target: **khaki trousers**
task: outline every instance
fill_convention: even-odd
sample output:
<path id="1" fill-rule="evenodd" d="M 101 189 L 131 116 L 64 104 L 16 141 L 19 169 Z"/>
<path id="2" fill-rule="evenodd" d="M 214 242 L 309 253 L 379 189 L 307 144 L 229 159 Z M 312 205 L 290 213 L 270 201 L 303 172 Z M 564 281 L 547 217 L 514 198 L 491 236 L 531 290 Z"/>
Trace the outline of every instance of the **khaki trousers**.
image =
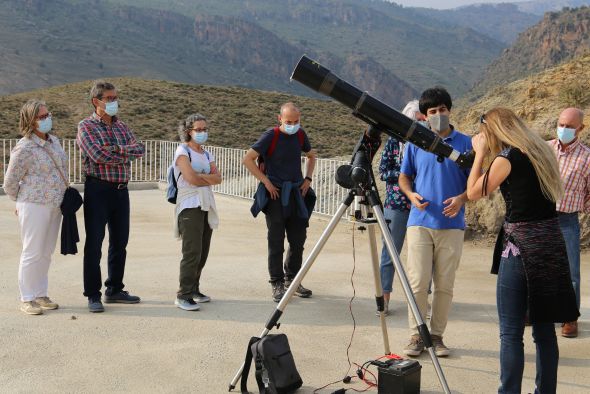
<path id="1" fill-rule="evenodd" d="M 408 257 L 406 267 L 408 279 L 421 314 L 424 319 L 427 311 L 429 282 L 433 279 L 433 289 L 432 310 L 430 322 L 430 331 L 432 335 L 437 335 L 442 337 L 446 327 L 452 302 L 455 276 L 461 257 L 464 238 L 464 230 L 454 229 L 437 230 L 419 226 L 410 226 L 407 230 Z M 418 334 L 417 325 L 409 307 L 408 310 L 408 320 L 412 336 Z"/>

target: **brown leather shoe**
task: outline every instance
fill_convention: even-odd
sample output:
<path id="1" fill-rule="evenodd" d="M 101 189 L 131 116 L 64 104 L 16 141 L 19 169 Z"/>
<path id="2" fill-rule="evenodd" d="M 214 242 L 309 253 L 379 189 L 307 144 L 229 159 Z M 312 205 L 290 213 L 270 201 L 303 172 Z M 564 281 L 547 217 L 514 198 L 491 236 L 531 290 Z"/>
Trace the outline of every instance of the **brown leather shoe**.
<path id="1" fill-rule="evenodd" d="M 561 334 L 563 337 L 570 338 L 574 338 L 578 336 L 578 328 L 577 321 L 572 321 L 574 322 L 568 322 L 563 324 L 562 327 Z"/>

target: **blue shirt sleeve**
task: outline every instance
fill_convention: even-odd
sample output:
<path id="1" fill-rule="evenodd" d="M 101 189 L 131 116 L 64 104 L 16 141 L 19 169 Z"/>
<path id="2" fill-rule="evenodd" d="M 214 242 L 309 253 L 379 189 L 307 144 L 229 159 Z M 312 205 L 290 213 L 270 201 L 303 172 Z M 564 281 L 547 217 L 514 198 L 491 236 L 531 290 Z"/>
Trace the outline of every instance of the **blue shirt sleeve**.
<path id="1" fill-rule="evenodd" d="M 400 172 L 406 175 L 411 177 L 415 177 L 416 173 L 415 162 L 415 158 L 416 148 L 413 144 L 409 142 L 405 144 L 404 156 L 402 161 L 401 168 Z"/>

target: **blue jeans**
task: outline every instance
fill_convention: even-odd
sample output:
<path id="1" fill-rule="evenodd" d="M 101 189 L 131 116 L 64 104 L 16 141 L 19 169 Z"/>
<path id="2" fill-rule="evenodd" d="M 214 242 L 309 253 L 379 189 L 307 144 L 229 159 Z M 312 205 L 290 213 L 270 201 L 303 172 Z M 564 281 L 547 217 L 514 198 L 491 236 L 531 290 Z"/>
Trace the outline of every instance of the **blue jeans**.
<path id="1" fill-rule="evenodd" d="M 389 220 L 388 226 L 395 248 L 398 253 L 401 253 L 406 233 L 406 227 L 410 211 L 403 211 L 386 208 L 384 210 L 384 216 L 386 220 Z M 383 243 L 380 264 L 380 273 L 383 292 L 388 293 L 392 292 L 392 288 L 394 273 L 394 267 L 385 243 Z"/>
<path id="2" fill-rule="evenodd" d="M 500 378 L 501 384 L 497 393 L 521 393 L 522 378 L 524 366 L 524 352 L 523 337 L 525 325 L 525 316 L 527 309 L 527 284 L 522 259 L 511 254 L 508 258 L 501 258 L 497 282 L 497 302 L 500 330 Z M 535 393 L 556 393 L 559 353 L 554 323 L 533 323 L 532 328 L 532 333 L 536 348 L 536 386 Z"/>
<path id="3" fill-rule="evenodd" d="M 577 307 L 580 308 L 580 226 L 577 212 L 573 213 L 560 213 L 558 216 L 561 230 L 565 241 L 569 264 L 570 271 L 572 282 L 576 296 Z"/>

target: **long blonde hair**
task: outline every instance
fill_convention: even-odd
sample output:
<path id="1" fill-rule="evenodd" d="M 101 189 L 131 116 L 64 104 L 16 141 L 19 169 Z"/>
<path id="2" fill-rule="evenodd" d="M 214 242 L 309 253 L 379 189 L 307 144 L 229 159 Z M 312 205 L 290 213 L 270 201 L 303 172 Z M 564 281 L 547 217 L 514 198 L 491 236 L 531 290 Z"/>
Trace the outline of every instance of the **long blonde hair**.
<path id="1" fill-rule="evenodd" d="M 30 99 L 23 105 L 20 111 L 19 123 L 19 127 L 21 134 L 25 137 L 30 138 L 32 134 L 38 128 L 37 121 L 37 117 L 40 111 L 41 107 L 46 107 L 46 103 L 44 101 L 37 99 Z"/>
<path id="2" fill-rule="evenodd" d="M 541 189 L 545 197 L 554 202 L 558 201 L 563 194 L 563 187 L 556 156 L 551 147 L 535 132 L 530 130 L 522 120 L 512 111 L 506 108 L 496 108 L 487 112 L 482 118 L 479 130 L 486 136 L 490 149 L 490 157 L 495 157 L 504 149 L 510 147 L 517 148 L 527 155 L 533 166 L 540 184 Z"/>

